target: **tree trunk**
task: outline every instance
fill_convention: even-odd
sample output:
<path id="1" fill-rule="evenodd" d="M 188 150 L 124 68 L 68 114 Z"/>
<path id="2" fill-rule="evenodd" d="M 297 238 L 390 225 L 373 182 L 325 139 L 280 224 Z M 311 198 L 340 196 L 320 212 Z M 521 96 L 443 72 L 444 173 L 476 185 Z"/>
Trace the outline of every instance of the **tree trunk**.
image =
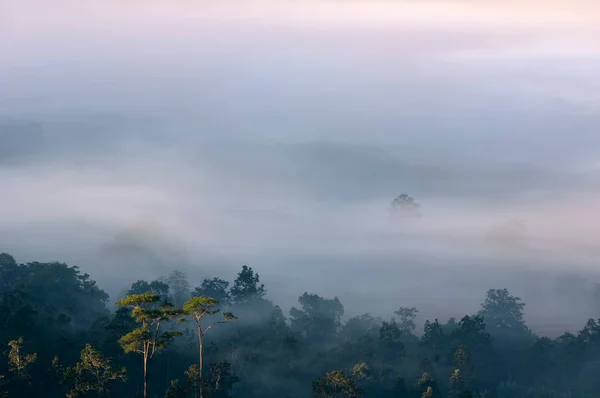
<path id="1" fill-rule="evenodd" d="M 199 338 L 199 398 L 203 398 L 203 337 L 202 330 L 200 326 L 200 324 L 198 324 L 198 330 L 197 330 Z"/>
<path id="2" fill-rule="evenodd" d="M 144 371 L 143 390 L 143 397 L 146 398 L 147 398 L 147 381 L 148 377 L 147 372 L 147 354 L 144 354 L 143 373 Z"/>

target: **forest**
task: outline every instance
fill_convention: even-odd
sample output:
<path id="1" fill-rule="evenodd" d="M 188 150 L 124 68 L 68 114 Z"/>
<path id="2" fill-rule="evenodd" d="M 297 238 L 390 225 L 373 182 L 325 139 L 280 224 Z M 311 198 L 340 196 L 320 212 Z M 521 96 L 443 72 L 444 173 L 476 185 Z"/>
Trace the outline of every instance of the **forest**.
<path id="1" fill-rule="evenodd" d="M 217 398 L 374 397 L 389 398 L 588 398 L 600 396 L 600 321 L 592 318 L 576 333 L 565 333 L 556 339 L 537 335 L 524 323 L 525 302 L 500 286 L 482 292 L 481 311 L 458 318 L 426 320 L 422 331 L 416 326 L 417 308 L 401 306 L 386 319 L 367 314 L 344 318 L 344 304 L 337 298 L 307 292 L 300 296 L 296 305 L 287 314 L 267 297 L 267 290 L 254 268 L 244 265 L 232 282 L 213 276 L 200 281 L 190 281 L 180 270 L 153 281 L 135 280 L 124 297 L 110 298 L 92 278 L 77 267 L 58 262 L 19 264 L 10 254 L 0 254 L 0 397 L 174 397 Z"/>

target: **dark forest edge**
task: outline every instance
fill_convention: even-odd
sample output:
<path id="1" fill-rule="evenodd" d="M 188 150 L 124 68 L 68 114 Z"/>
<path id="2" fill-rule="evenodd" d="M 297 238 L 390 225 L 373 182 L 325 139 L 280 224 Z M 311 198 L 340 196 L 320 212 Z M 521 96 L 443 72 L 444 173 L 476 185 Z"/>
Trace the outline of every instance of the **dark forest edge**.
<path id="1" fill-rule="evenodd" d="M 417 308 L 401 307 L 387 320 L 365 314 L 342 321 L 345 309 L 339 299 L 304 293 L 286 317 L 280 307 L 266 298 L 266 289 L 253 269 L 244 265 L 232 284 L 215 276 L 192 288 L 183 272 L 176 271 L 156 281 L 134 281 L 125 297 L 120 298 L 114 311 L 106 293 L 77 267 L 57 262 L 18 264 L 10 254 L 0 254 L 0 397 L 193 397 L 197 398 L 306 397 L 457 398 L 588 398 L 600 396 L 600 320 L 590 319 L 577 334 L 567 333 L 553 339 L 533 334 L 523 319 L 525 303 L 505 289 L 489 289 L 479 312 L 456 319 L 426 321 L 422 335 L 416 335 Z"/>

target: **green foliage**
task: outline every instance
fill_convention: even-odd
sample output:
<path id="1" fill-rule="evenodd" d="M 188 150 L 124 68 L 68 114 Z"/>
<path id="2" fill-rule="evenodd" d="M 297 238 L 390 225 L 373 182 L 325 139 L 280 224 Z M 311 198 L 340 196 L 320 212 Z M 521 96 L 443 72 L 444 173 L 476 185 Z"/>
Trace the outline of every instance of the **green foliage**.
<path id="1" fill-rule="evenodd" d="M 495 338 L 504 340 L 509 339 L 527 339 L 533 342 L 533 335 L 527 327 L 523 318 L 525 305 L 519 297 L 512 296 L 507 289 L 490 289 L 487 293 L 485 300 L 482 304 L 482 308 L 479 314 L 484 320 L 487 326 L 488 330 Z"/>
<path id="2" fill-rule="evenodd" d="M 289 336 L 291 332 L 286 319 L 281 308 L 279 306 L 275 306 L 271 311 L 267 320 L 267 324 L 269 332 L 269 334 L 272 338 L 279 339 L 285 338 Z"/>
<path id="3" fill-rule="evenodd" d="M 213 322 L 204 329 L 202 329 L 201 322 L 202 318 L 206 316 L 214 315 L 220 312 L 220 310 L 215 308 L 219 303 L 215 298 L 201 297 L 191 297 L 183 306 L 183 314 L 194 319 L 200 332 L 199 332 L 202 337 L 216 324 L 230 322 L 237 319 L 231 312 L 224 312 L 222 321 Z"/>
<path id="4" fill-rule="evenodd" d="M 471 361 L 471 357 L 470 353 L 466 347 L 460 346 L 454 353 L 453 357 L 453 361 L 454 365 L 461 369 L 470 369 L 472 365 Z"/>
<path id="5" fill-rule="evenodd" d="M 152 293 L 148 291 L 148 292 L 137 294 L 132 294 L 118 301 L 117 304 L 119 307 L 130 306 L 134 308 L 140 308 L 145 305 L 153 304 L 161 300 L 159 294 Z"/>
<path id="6" fill-rule="evenodd" d="M 216 321 L 203 328 L 202 323 L 202 319 L 205 317 L 217 314 L 221 310 L 214 308 L 219 304 L 216 299 L 208 297 L 199 296 L 190 298 L 183 306 L 183 314 L 193 319 L 196 324 L 196 333 L 198 338 L 199 350 L 199 366 L 197 371 L 198 373 L 198 385 L 200 398 L 203 398 L 203 389 L 204 385 L 203 378 L 203 357 L 204 337 L 213 326 L 217 324 L 231 322 L 237 318 L 230 312 L 223 312 L 223 321 Z"/>
<path id="7" fill-rule="evenodd" d="M 442 352 L 446 349 L 447 343 L 447 339 L 442 327 L 442 326 L 436 318 L 433 322 L 426 320 L 424 326 L 424 332 L 421 338 L 422 346 L 430 353 L 438 353 Z"/>
<path id="8" fill-rule="evenodd" d="M 185 374 L 187 378 L 187 383 L 193 391 L 194 390 L 199 390 L 202 383 L 201 371 L 200 370 L 199 365 L 195 364 L 190 366 L 189 367 L 185 372 Z"/>
<path id="9" fill-rule="evenodd" d="M 440 397 L 439 388 L 437 383 L 428 373 L 424 373 L 418 381 L 417 384 L 417 389 L 420 393 L 422 398 L 435 398 Z"/>
<path id="10" fill-rule="evenodd" d="M 37 353 L 29 354 L 24 354 L 22 351 L 23 342 L 23 338 L 18 338 L 20 339 L 10 341 L 7 345 L 11 348 L 8 354 L 9 371 L 16 375 L 20 379 L 24 379 L 31 378 L 29 374 L 28 369 L 37 359 Z"/>
<path id="11" fill-rule="evenodd" d="M 337 297 L 330 299 L 323 298 L 315 294 L 305 293 L 297 299 L 302 308 L 300 309 L 294 307 L 290 310 L 291 324 L 292 330 L 299 333 L 306 338 L 317 338 L 323 341 L 334 337 L 341 325 L 341 318 L 344 313 L 344 308 L 340 301 Z"/>
<path id="12" fill-rule="evenodd" d="M 165 398 L 185 398 L 188 396 L 187 392 L 187 388 L 186 388 L 180 384 L 178 379 L 177 379 L 170 381 L 170 385 L 165 395 Z"/>
<path id="13" fill-rule="evenodd" d="M 344 307 L 339 300 L 306 293 L 288 314 L 265 298 L 265 289 L 252 269 L 243 266 L 236 283 L 228 292 L 229 282 L 217 278 L 205 279 L 190 299 L 186 296 L 185 275 L 179 274 L 169 283 L 169 277 L 152 282 L 138 281 L 132 287 L 132 294 L 119 301 L 119 308 L 110 313 L 106 308 L 105 293 L 76 268 L 59 263 L 32 263 L 20 265 L 9 255 L 0 255 L 0 295 L 0 344 L 7 348 L 0 365 L 0 396 L 30 398 L 34 397 L 95 396 L 140 397 L 141 381 L 136 376 L 124 381 L 124 367 L 131 374 L 143 374 L 155 396 L 208 398 L 301 398 L 311 395 L 333 397 L 363 396 L 367 398 L 596 398 L 600 387 L 600 319 L 591 319 L 577 332 L 554 337 L 536 337 L 528 330 L 523 317 L 524 303 L 504 289 L 489 290 L 480 313 L 444 322 L 426 320 L 422 336 L 417 337 L 416 308 L 402 307 L 385 320 L 368 314 L 357 315 L 343 321 Z M 174 338 L 184 332 L 192 337 L 199 330 L 200 350 L 190 349 L 189 341 L 178 344 Z M 204 338 L 214 325 L 236 319 L 231 310 L 242 319 Z M 179 307 L 168 302 L 180 300 L 186 297 Z M 189 320 L 180 324 L 172 321 L 182 318 Z"/>
<path id="14" fill-rule="evenodd" d="M 127 296 L 138 295 L 146 293 L 151 293 L 157 295 L 161 298 L 164 299 L 168 298 L 170 288 L 168 284 L 162 281 L 157 280 L 149 283 L 143 280 L 138 280 L 132 284 L 128 292 L 127 291 Z"/>
<path id="15" fill-rule="evenodd" d="M 380 321 L 369 314 L 363 314 L 358 316 L 354 316 L 348 319 L 342 326 L 340 332 L 340 338 L 349 341 L 354 341 L 367 335 L 374 336 L 379 333 Z"/>
<path id="16" fill-rule="evenodd" d="M 81 397 L 85 396 L 89 392 L 96 392 L 98 396 L 102 396 L 106 395 L 112 382 L 119 380 L 126 381 L 126 368 L 114 369 L 111 364 L 111 359 L 103 356 L 88 343 L 81 352 L 80 360 L 74 368 L 69 368 L 65 370 L 66 379 L 73 379 L 74 386 L 66 396 L 70 398 Z"/>
<path id="17" fill-rule="evenodd" d="M 393 360 L 398 361 L 404 354 L 405 347 L 401 340 L 402 332 L 398 326 L 398 325 L 395 321 L 389 322 L 383 321 L 379 333 L 379 339 L 384 353 L 383 357 L 387 360 Z"/>
<path id="18" fill-rule="evenodd" d="M 178 316 L 182 312 L 165 303 L 158 307 L 152 306 L 161 299 L 158 295 L 148 292 L 147 293 L 130 295 L 119 301 L 117 305 L 121 307 L 127 306 L 132 308 L 131 312 L 131 316 L 140 326 L 127 334 L 120 339 L 120 342 L 126 352 L 132 352 L 145 353 L 147 349 L 150 349 L 150 359 L 158 349 L 158 352 L 171 341 L 174 337 L 181 335 L 181 332 L 175 331 L 161 331 L 161 323 L 172 319 Z"/>
<path id="19" fill-rule="evenodd" d="M 230 291 L 231 297 L 234 303 L 243 304 L 251 303 L 263 299 L 266 294 L 266 289 L 263 284 L 260 284 L 260 279 L 259 274 L 254 272 L 252 268 L 244 265 L 238 274 Z"/>
<path id="20" fill-rule="evenodd" d="M 449 337 L 455 346 L 462 346 L 467 348 L 470 350 L 480 350 L 480 352 L 492 350 L 492 339 L 491 334 L 487 333 L 485 324 L 483 318 L 480 316 L 465 316 L 460 321 L 457 328 L 453 331 Z"/>
<path id="21" fill-rule="evenodd" d="M 149 349 L 149 355 L 148 359 L 152 359 L 152 358 L 156 352 L 160 352 L 172 339 L 181 335 L 182 333 L 178 331 L 170 331 L 158 332 L 158 326 L 153 330 L 146 326 L 142 328 L 138 328 L 127 334 L 120 339 L 120 343 L 126 353 L 133 352 L 143 354 L 147 354 Z"/>
<path id="22" fill-rule="evenodd" d="M 432 387 L 427 387 L 427 389 L 422 393 L 421 398 L 433 398 L 434 396 L 434 391 Z"/>
<path id="23" fill-rule="evenodd" d="M 212 315 L 220 311 L 217 309 L 211 309 L 218 304 L 217 300 L 213 298 L 198 296 L 196 296 L 189 299 L 183 306 L 183 310 L 186 314 L 190 315 L 195 314 Z"/>
<path id="24" fill-rule="evenodd" d="M 21 273 L 19 267 L 16 262 L 14 258 L 10 255 L 6 253 L 0 253 L 0 295 L 10 290 L 15 281 L 19 279 Z"/>
<path id="25" fill-rule="evenodd" d="M 40 322 L 39 317 L 39 311 L 36 309 L 37 305 L 27 293 L 21 290 L 14 289 L 0 294 L 0 337 L 4 341 L 22 336 L 28 336 L 34 333 L 36 328 Z"/>
<path id="26" fill-rule="evenodd" d="M 345 375 L 343 371 L 337 370 L 326 373 L 325 377 L 320 378 L 313 382 L 313 393 L 316 397 L 325 398 L 355 398 L 363 396 L 363 391 L 359 388 L 358 388 L 353 380 Z"/>
<path id="27" fill-rule="evenodd" d="M 363 381 L 368 381 L 372 380 L 372 374 L 371 370 L 365 362 L 360 362 L 353 367 L 352 371 L 352 375 L 356 380 Z"/>
<path id="28" fill-rule="evenodd" d="M 230 285 L 228 281 L 216 277 L 212 279 L 204 279 L 200 287 L 196 287 L 192 293 L 192 297 L 197 297 L 201 296 L 214 298 L 223 306 L 229 306 L 231 303 L 231 296 L 228 290 Z"/>
<path id="29" fill-rule="evenodd" d="M 461 391 L 465 389 L 465 382 L 462 377 L 459 369 L 455 369 L 453 373 L 450 378 L 450 382 L 451 388 L 455 393 Z"/>
<path id="30" fill-rule="evenodd" d="M 131 316 L 140 326 L 120 338 L 119 342 L 123 349 L 127 353 L 138 353 L 143 355 L 144 379 L 144 398 L 147 398 L 147 365 L 148 361 L 152 360 L 155 354 L 167 346 L 174 338 L 182 335 L 182 331 L 170 330 L 164 331 L 160 326 L 180 315 L 182 311 L 174 308 L 166 301 L 159 306 L 154 306 L 160 299 L 159 295 L 149 292 L 131 295 L 120 300 L 117 304 L 121 307 L 132 307 Z"/>
<path id="31" fill-rule="evenodd" d="M 228 398 L 234 385 L 239 382 L 239 378 L 233 374 L 230 363 L 226 361 L 215 363 L 209 364 L 209 377 L 204 380 L 204 390 L 207 394 L 208 397 L 215 398 Z"/>
<path id="32" fill-rule="evenodd" d="M 67 327 L 88 328 L 98 317 L 107 315 L 106 304 L 109 296 L 97 286 L 95 281 L 91 280 L 88 274 L 81 273 L 78 267 L 56 262 L 50 263 L 31 262 L 25 265 L 15 266 L 14 259 L 9 260 L 4 256 L 3 264 L 0 264 L 0 274 L 4 274 L 6 279 L 0 282 L 4 287 L 0 288 L 0 306 L 8 307 L 13 306 L 6 317 L 5 321 L 16 323 L 21 329 L 24 323 L 43 323 L 46 331 L 50 329 L 63 330 Z M 21 321 L 17 320 L 16 312 L 26 312 L 25 319 Z M 10 335 L 11 328 L 7 328 Z"/>

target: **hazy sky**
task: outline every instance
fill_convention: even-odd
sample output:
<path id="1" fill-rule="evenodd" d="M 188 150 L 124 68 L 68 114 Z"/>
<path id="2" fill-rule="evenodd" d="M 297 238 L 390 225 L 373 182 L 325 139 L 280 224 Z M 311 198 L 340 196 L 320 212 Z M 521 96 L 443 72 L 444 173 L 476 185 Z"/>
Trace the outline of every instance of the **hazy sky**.
<path id="1" fill-rule="evenodd" d="M 0 251 L 12 252 L 20 261 L 64 260 L 81 266 L 104 284 L 124 285 L 146 269 L 154 278 L 177 266 L 196 278 L 218 274 L 231 278 L 243 263 L 253 266 L 266 280 L 271 296 L 290 304 L 305 290 L 345 298 L 350 313 L 381 307 L 383 313 L 404 304 L 426 306 L 430 314 L 451 313 L 453 308 L 475 304 L 488 288 L 508 286 L 542 311 L 545 302 L 540 292 L 551 294 L 555 271 L 594 273 L 599 253 L 600 211 L 600 4 L 596 1 L 323 1 L 62 1 L 0 0 Z M 389 201 L 403 192 L 412 195 L 423 205 L 423 219 L 406 224 L 388 214 Z M 527 225 L 518 249 L 502 247 L 488 235 L 516 216 Z"/>

